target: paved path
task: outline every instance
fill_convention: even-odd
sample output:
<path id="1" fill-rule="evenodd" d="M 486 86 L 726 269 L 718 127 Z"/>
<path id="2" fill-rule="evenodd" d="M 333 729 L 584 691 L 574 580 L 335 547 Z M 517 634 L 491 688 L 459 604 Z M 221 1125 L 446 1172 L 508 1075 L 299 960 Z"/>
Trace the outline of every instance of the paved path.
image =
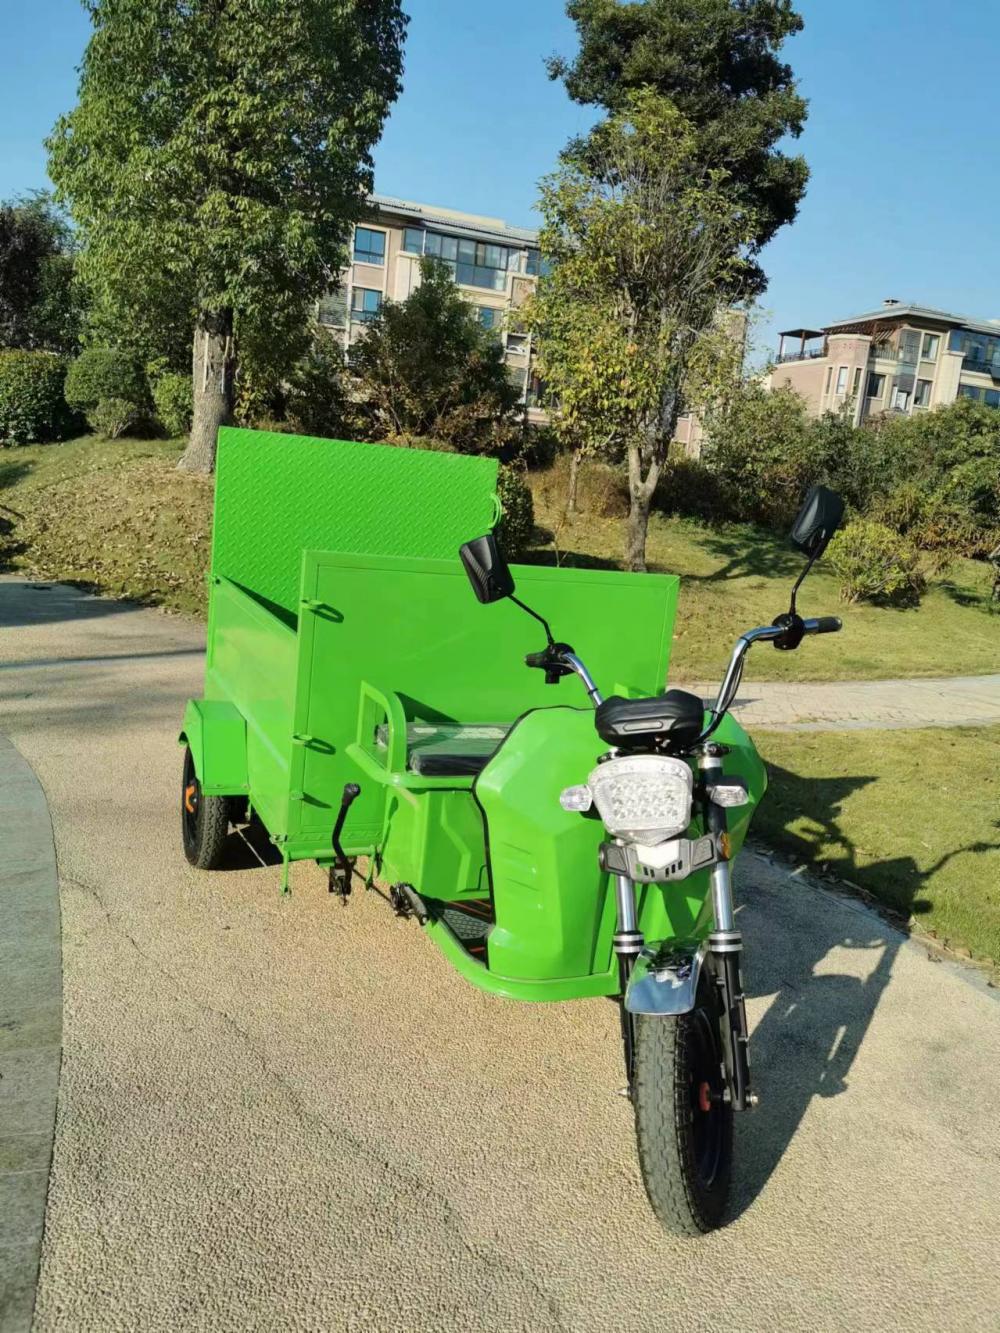
<path id="1" fill-rule="evenodd" d="M 55 589 L 45 593 L 0 580 L 1 661 L 0 723 L 44 783 L 55 825 L 63 911 L 64 1052 L 35 1333 L 335 1330 L 616 1332 L 740 1327 L 751 1331 L 995 1329 L 1000 1301 L 996 1240 L 1000 1223 L 1000 1002 L 972 973 L 938 962 L 853 901 L 828 895 L 759 858 L 747 858 L 740 876 L 759 1110 L 738 1125 L 737 1217 L 727 1229 L 694 1243 L 660 1235 L 643 1200 L 620 1075 L 615 1013 L 610 1003 L 522 1006 L 491 1000 L 465 985 L 411 922 L 396 921 L 376 895 L 357 894 L 346 909 L 331 900 L 315 867 L 295 867 L 292 898 L 282 901 L 274 867 L 201 875 L 185 866 L 177 843 L 179 756 L 174 741 L 184 697 L 199 688 L 201 634 L 196 626 Z"/>
<path id="2" fill-rule="evenodd" d="M 756 682 L 751 679 L 752 661 L 732 712 L 748 728 L 811 731 L 1000 725 L 1000 675 L 938 679 L 912 679 L 893 681 L 816 683 Z M 701 683 L 686 687 L 713 701 L 719 683 Z M 1000 625 L 998 621 L 997 655 L 1000 662 Z"/>
<path id="3" fill-rule="evenodd" d="M 52 832 L 45 796 L 30 767 L 13 746 L 0 735 L 0 1331 L 18 1333 L 30 1327 L 45 1210 L 59 1074 L 61 1027 L 61 974 L 59 900 Z"/>

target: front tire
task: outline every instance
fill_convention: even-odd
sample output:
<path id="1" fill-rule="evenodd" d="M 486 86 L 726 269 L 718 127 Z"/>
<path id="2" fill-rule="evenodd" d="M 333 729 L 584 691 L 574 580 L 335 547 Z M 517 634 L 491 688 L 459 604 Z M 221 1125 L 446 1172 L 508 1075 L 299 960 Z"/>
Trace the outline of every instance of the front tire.
<path id="1" fill-rule="evenodd" d="M 702 978 L 694 1011 L 676 1018 L 640 1016 L 635 1019 L 635 1071 L 633 1095 L 639 1161 L 647 1194 L 655 1215 L 666 1229 L 678 1235 L 697 1236 L 721 1226 L 726 1215 L 732 1167 L 733 1139 L 733 1110 L 725 1095 L 719 1006 L 709 979 Z"/>
<path id="2" fill-rule="evenodd" d="M 192 753 L 188 746 L 184 754 L 181 802 L 182 843 L 185 857 L 193 867 L 205 870 L 218 869 L 223 863 L 229 828 L 230 802 L 226 797 L 204 795 L 196 773 Z"/>

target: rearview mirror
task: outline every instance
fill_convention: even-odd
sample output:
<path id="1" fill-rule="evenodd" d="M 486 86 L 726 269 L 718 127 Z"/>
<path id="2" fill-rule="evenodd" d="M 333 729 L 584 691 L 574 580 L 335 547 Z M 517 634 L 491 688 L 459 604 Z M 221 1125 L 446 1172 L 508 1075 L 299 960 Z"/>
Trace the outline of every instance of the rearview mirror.
<path id="1" fill-rule="evenodd" d="M 499 550 L 493 532 L 461 545 L 459 554 L 476 597 L 480 603 L 491 603 L 513 596 L 515 585 L 509 567 Z"/>
<path id="2" fill-rule="evenodd" d="M 812 561 L 822 555 L 840 524 L 844 511 L 844 502 L 838 494 L 823 485 L 816 485 L 810 489 L 794 522 L 790 535 L 791 543 Z"/>

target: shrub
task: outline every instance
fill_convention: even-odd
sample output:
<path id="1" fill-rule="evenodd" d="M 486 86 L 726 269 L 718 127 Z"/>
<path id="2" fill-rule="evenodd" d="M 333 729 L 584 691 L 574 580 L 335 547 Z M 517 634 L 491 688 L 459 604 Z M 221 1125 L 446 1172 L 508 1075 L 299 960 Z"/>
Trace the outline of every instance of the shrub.
<path id="1" fill-rule="evenodd" d="M 166 434 L 173 437 L 185 436 L 190 430 L 193 413 L 193 389 L 191 375 L 170 372 L 161 374 L 154 382 L 152 393 L 157 417 Z"/>
<path id="2" fill-rule="evenodd" d="M 56 354 L 38 351 L 0 351 L 0 440 L 14 444 L 62 439 L 76 423 L 64 397 L 64 384 L 67 372 L 65 359 Z"/>
<path id="3" fill-rule="evenodd" d="M 390 434 L 381 443 L 394 447 L 412 449 L 422 449 L 427 451 L 453 453 L 458 452 L 452 443 L 427 437 L 421 437 L 404 434 Z"/>
<path id="4" fill-rule="evenodd" d="M 919 566 L 918 553 L 910 541 L 886 525 L 871 519 L 860 519 L 850 523 L 835 536 L 828 549 L 827 558 L 840 582 L 841 597 L 847 602 L 868 601 L 886 604 L 916 604 L 923 590 L 925 581 Z"/>
<path id="5" fill-rule="evenodd" d="M 95 408 L 102 400 L 114 399 L 127 401 L 145 410 L 149 403 L 149 392 L 144 370 L 137 360 L 124 352 L 107 348 L 92 348 L 84 351 L 71 365 L 66 377 L 65 394 L 70 406 L 85 412 Z"/>
<path id="6" fill-rule="evenodd" d="M 502 516 L 497 528 L 497 536 L 500 546 L 508 560 L 516 560 L 522 556 L 530 544 L 534 529 L 534 515 L 532 495 L 521 470 L 511 465 L 501 465 L 498 474 L 497 492 L 502 508 Z"/>
<path id="7" fill-rule="evenodd" d="M 128 430 L 136 425 L 141 416 L 141 410 L 136 404 L 124 399 L 108 398 L 102 400 L 86 414 L 88 423 L 96 434 L 108 440 L 118 439 Z"/>
<path id="8" fill-rule="evenodd" d="M 580 462 L 577 486 L 577 512 L 604 517 L 625 517 L 629 511 L 629 497 L 627 480 L 622 469 L 591 459 L 585 459 Z"/>
<path id="9" fill-rule="evenodd" d="M 286 396 L 287 417 L 292 428 L 296 433 L 324 438 L 352 438 L 352 433 L 348 427 L 349 408 L 346 389 L 343 350 L 331 335 L 319 329 L 308 352 L 297 364 L 290 378 Z"/>
<path id="10" fill-rule="evenodd" d="M 708 520 L 715 520 L 726 511 L 717 474 L 700 460 L 688 457 L 677 457 L 669 460 L 663 471 L 654 496 L 654 505 L 663 512 Z"/>

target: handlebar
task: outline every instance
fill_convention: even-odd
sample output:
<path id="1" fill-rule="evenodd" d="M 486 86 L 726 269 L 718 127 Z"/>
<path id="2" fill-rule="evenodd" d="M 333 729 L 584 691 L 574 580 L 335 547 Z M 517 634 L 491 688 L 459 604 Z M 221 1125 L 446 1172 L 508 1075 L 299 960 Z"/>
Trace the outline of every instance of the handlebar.
<path id="1" fill-rule="evenodd" d="M 826 616 L 817 618 L 804 620 L 804 633 L 809 634 L 822 634 L 838 632 L 842 629 L 842 622 L 840 618 L 835 616 Z"/>

